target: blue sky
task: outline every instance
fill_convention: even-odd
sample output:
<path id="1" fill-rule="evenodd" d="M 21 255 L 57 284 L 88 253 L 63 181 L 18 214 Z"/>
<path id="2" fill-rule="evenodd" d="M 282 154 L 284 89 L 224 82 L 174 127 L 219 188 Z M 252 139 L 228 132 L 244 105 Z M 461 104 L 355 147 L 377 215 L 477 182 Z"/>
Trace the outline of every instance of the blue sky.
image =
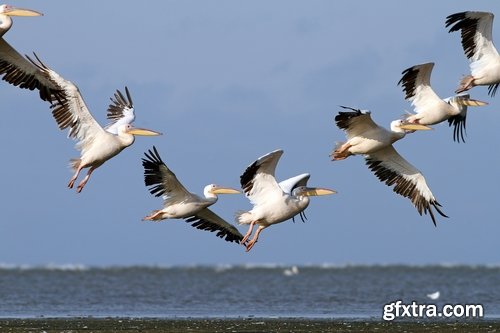
<path id="1" fill-rule="evenodd" d="M 396 149 L 422 172 L 449 219 L 439 217 L 436 229 L 428 216 L 420 217 L 409 201 L 395 194 L 370 173 L 360 156 L 333 163 L 328 156 L 336 141 L 343 141 L 345 136 L 332 122 L 341 104 L 370 110 L 375 121 L 385 126 L 411 108 L 397 84 L 403 70 L 418 63 L 436 62 L 430 82 L 440 97 L 451 96 L 461 76 L 468 73 L 468 63 L 461 48 L 459 33 L 448 34 L 444 24 L 447 15 L 465 10 L 498 11 L 500 4 L 490 1 L 399 1 L 151 1 L 140 5 L 131 1 L 86 1 L 82 2 L 40 1 L 18 1 L 14 5 L 44 12 L 43 18 L 15 18 L 14 27 L 3 37 L 21 53 L 36 52 L 44 62 L 67 79 L 77 84 L 95 118 L 104 125 L 109 96 L 128 85 L 136 108 L 136 125 L 162 131 L 164 136 L 151 138 L 139 137 L 134 144 L 96 171 L 81 195 L 65 187 L 71 175 L 67 160 L 79 156 L 66 132 L 59 131 L 47 105 L 36 94 L 0 83 L 0 96 L 2 103 L 0 180 L 2 211 L 0 222 L 0 264 L 167 265 L 271 263 L 297 264 L 448 263 L 498 264 L 498 205 L 500 121 L 499 97 L 489 98 L 484 87 L 471 89 L 472 97 L 490 102 L 488 106 L 469 110 L 466 144 L 452 142 L 452 131 L 446 124 L 436 125 L 434 131 L 414 134 L 395 144 Z M 161 200 L 150 195 L 144 185 L 140 158 L 153 144 L 186 187 L 197 194 L 210 182 L 239 188 L 239 175 L 258 157 L 279 147 L 285 151 L 276 171 L 279 180 L 305 172 L 311 173 L 310 185 L 333 188 L 338 195 L 314 198 L 307 209 L 308 223 L 285 222 L 265 230 L 253 250 L 246 254 L 242 246 L 225 242 L 206 232 L 201 232 L 178 220 L 150 223 L 141 222 L 142 217 L 161 206 Z M 231 222 L 236 211 L 251 208 L 247 199 L 242 196 L 222 196 L 212 209 Z M 493 39 L 500 40 L 500 25 L 494 22 Z"/>

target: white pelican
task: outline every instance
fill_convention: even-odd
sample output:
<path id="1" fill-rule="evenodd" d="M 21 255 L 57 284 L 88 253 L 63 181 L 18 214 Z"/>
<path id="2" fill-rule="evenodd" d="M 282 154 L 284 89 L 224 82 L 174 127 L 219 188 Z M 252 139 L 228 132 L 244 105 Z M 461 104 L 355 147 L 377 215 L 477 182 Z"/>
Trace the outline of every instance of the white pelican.
<path id="1" fill-rule="evenodd" d="M 107 117 L 111 122 L 105 129 L 99 125 L 88 109 L 77 87 L 71 82 L 66 80 L 54 71 L 41 62 L 35 54 L 38 63 L 27 57 L 31 62 L 40 69 L 41 73 L 63 92 L 63 99 L 54 101 L 52 113 L 60 129 L 69 128 L 68 136 L 78 141 L 76 148 L 82 152 L 80 158 L 70 160 L 70 165 L 75 172 L 67 187 L 72 188 L 82 169 L 89 168 L 87 174 L 77 187 L 77 193 L 81 192 L 94 170 L 132 144 L 135 140 L 134 135 L 153 136 L 160 135 L 161 133 L 146 129 L 136 128 L 131 125 L 135 118 L 132 100 L 127 87 L 125 87 L 126 97 L 118 90 L 111 99 L 112 103 L 108 107 Z"/>
<path id="2" fill-rule="evenodd" d="M 466 94 L 456 95 L 442 100 L 433 90 L 430 83 L 430 78 L 434 63 L 431 62 L 413 66 L 407 69 L 402 72 L 403 76 L 397 85 L 401 85 L 405 94 L 405 99 L 411 101 L 416 113 L 405 116 L 405 121 L 425 125 L 433 125 L 448 120 L 449 126 L 454 126 L 454 140 L 459 142 L 460 138 L 464 143 L 464 136 L 466 128 L 466 124 L 467 106 L 482 106 L 488 103 L 472 99 Z"/>
<path id="3" fill-rule="evenodd" d="M 146 158 L 142 158 L 142 164 L 144 168 L 145 185 L 149 187 L 149 192 L 157 197 L 162 196 L 164 200 L 164 207 L 159 210 L 155 210 L 149 215 L 142 220 L 157 221 L 165 219 L 186 219 L 186 222 L 195 222 L 191 225 L 202 230 L 213 231 L 217 232 L 217 236 L 231 242 L 240 242 L 243 237 L 237 229 L 209 209 L 208 207 L 217 202 L 217 194 L 238 194 L 240 191 L 230 188 L 223 187 L 213 184 L 205 186 L 204 191 L 204 198 L 189 192 L 179 181 L 176 176 L 166 165 L 162 160 L 156 148 L 153 145 L 153 150 L 148 150 L 149 154 L 145 153 Z"/>
<path id="4" fill-rule="evenodd" d="M 431 206 L 441 215 L 447 217 L 438 207 L 442 207 L 436 200 L 428 186 L 422 173 L 404 159 L 394 148 L 392 144 L 406 136 L 406 131 L 425 130 L 430 128 L 420 124 L 409 124 L 401 120 L 391 121 L 391 131 L 377 125 L 371 118 L 370 113 L 348 107 L 342 107 L 353 111 L 347 112 L 340 112 L 335 118 L 337 126 L 346 132 L 348 141 L 338 143 L 336 148 L 331 155 L 333 160 L 341 160 L 353 155 L 363 155 L 369 168 L 377 177 L 381 181 L 390 186 L 395 185 L 393 191 L 410 199 L 416 208 L 420 215 L 429 213 L 435 226 L 436 222 Z"/>
<path id="5" fill-rule="evenodd" d="M 259 226 L 254 236 L 246 245 L 246 252 L 250 251 L 257 241 L 262 230 L 271 225 L 285 221 L 304 211 L 309 204 L 309 196 L 316 196 L 337 193 L 329 189 L 305 187 L 310 174 L 304 174 L 297 176 L 278 184 L 275 178 L 275 170 L 278 162 L 283 153 L 283 150 L 276 150 L 259 158 L 247 168 L 240 178 L 241 185 L 245 194 L 253 205 L 253 209 L 247 212 L 237 212 L 236 219 L 239 224 L 249 224 L 249 228 L 241 242 L 244 245 L 251 235 L 255 224 Z"/>
<path id="6" fill-rule="evenodd" d="M 16 86 L 32 90 L 39 89 L 40 96 L 43 100 L 51 102 L 56 98 L 60 98 L 60 93 L 57 87 L 40 73 L 39 69 L 22 56 L 11 46 L 3 39 L 3 35 L 10 30 L 12 23 L 11 16 L 41 16 L 42 14 L 34 10 L 17 8 L 9 5 L 4 4 L 0 6 L 0 75 L 2 79 Z"/>
<path id="7" fill-rule="evenodd" d="M 464 52 L 466 56 L 470 61 L 470 68 L 471 74 L 464 77 L 456 91 L 458 93 L 468 90 L 475 86 L 481 85 L 488 86 L 488 94 L 493 97 L 500 83 L 500 56 L 493 43 L 492 38 L 493 13 L 485 12 L 468 11 L 453 14 L 448 16 L 446 20 L 446 27 L 451 26 L 449 32 L 461 31 L 461 41 Z"/>

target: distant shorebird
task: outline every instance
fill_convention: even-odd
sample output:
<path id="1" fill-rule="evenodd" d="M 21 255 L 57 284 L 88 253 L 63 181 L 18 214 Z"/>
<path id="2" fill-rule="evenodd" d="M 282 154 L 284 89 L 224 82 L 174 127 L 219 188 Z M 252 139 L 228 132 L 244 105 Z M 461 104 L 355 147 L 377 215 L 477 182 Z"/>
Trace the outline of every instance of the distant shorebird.
<path id="1" fill-rule="evenodd" d="M 432 300 L 437 300 L 440 296 L 440 292 L 438 291 L 435 292 L 430 294 L 426 294 L 428 295 L 426 296 Z"/>

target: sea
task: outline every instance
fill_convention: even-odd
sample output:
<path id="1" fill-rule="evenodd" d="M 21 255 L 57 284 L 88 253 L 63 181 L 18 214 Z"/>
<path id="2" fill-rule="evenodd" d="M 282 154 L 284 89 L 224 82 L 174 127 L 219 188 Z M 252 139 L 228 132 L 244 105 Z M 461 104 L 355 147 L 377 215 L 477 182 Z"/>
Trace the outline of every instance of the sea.
<path id="1" fill-rule="evenodd" d="M 400 300 L 404 303 L 433 304 L 440 306 L 447 304 L 479 304 L 483 306 L 485 318 L 500 319 L 500 266 L 474 266 L 452 265 L 415 266 L 399 265 L 297 265 L 234 265 L 167 267 L 158 266 L 106 267 L 89 267 L 82 265 L 14 266 L 0 265 L 0 318 L 81 317 L 181 318 L 276 318 L 280 317 L 374 319 L 381 318 L 384 305 Z M 439 291 L 438 299 L 431 299 L 428 295 L 436 296 Z"/>

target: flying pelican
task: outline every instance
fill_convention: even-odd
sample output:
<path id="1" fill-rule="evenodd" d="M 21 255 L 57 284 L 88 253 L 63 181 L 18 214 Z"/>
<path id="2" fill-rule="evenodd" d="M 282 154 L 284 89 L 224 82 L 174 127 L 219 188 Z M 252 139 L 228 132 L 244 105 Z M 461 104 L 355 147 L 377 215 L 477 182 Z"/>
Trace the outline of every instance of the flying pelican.
<path id="1" fill-rule="evenodd" d="M 262 230 L 271 225 L 285 221 L 304 211 L 309 204 L 309 196 L 317 196 L 337 193 L 330 189 L 306 187 L 305 185 L 310 174 L 303 174 L 292 178 L 278 184 L 275 178 L 275 170 L 278 162 L 283 153 L 283 150 L 276 150 L 259 158 L 247 168 L 240 178 L 240 183 L 245 194 L 253 205 L 253 209 L 246 212 L 237 212 L 236 219 L 239 224 L 249 224 L 249 229 L 241 241 L 246 247 L 246 252 L 250 251 L 257 241 Z M 255 224 L 259 225 L 255 234 L 251 240 L 246 243 L 252 233 Z"/>
<path id="2" fill-rule="evenodd" d="M 493 13 L 485 12 L 467 11 L 449 15 L 446 20 L 446 27 L 451 26 L 449 32 L 461 31 L 461 41 L 464 52 L 466 56 L 470 61 L 470 68 L 471 74 L 464 77 L 456 91 L 458 93 L 468 90 L 475 86 L 481 85 L 488 86 L 488 95 L 494 96 L 500 83 L 500 57 L 492 41 L 492 28 L 494 16 Z"/>
<path id="3" fill-rule="evenodd" d="M 381 181 L 390 186 L 395 185 L 393 191 L 410 199 L 416 208 L 420 215 L 429 213 L 435 226 L 436 222 L 431 206 L 442 216 L 447 217 L 438 207 L 442 207 L 436 200 L 428 186 L 422 173 L 404 159 L 391 145 L 405 136 L 407 131 L 426 130 L 431 128 L 420 124 L 412 124 L 406 123 L 402 120 L 391 121 L 391 131 L 379 126 L 371 119 L 370 112 L 364 112 L 360 110 L 342 106 L 342 108 L 353 110 L 348 112 L 340 112 L 335 118 L 337 126 L 346 132 L 348 141 L 338 143 L 336 149 L 331 153 L 332 160 L 341 160 L 353 155 L 363 155 L 369 168 L 377 177 Z"/>
<path id="4" fill-rule="evenodd" d="M 430 62 L 410 67 L 402 72 L 403 76 L 397 85 L 401 85 L 405 94 L 405 99 L 411 101 L 416 114 L 405 115 L 405 121 L 425 125 L 433 125 L 448 120 L 449 126 L 454 126 L 453 140 L 460 142 L 460 138 L 464 143 L 464 135 L 466 128 L 466 124 L 467 106 L 482 106 L 488 103 L 472 99 L 468 94 L 457 95 L 444 99 L 442 99 L 435 93 L 430 84 L 430 78 L 434 63 Z"/>
<path id="5" fill-rule="evenodd" d="M 3 39 L 3 35 L 10 30 L 13 22 L 11 16 L 41 16 L 42 14 L 34 10 L 17 8 L 9 5 L 4 4 L 0 6 L 0 75 L 2 79 L 15 86 L 31 90 L 38 89 L 42 100 L 51 102 L 56 98 L 61 98 L 61 94 L 58 88 L 52 82 L 42 75 L 39 69 L 22 56 L 11 46 Z"/>
<path id="6" fill-rule="evenodd" d="M 38 63 L 28 57 L 33 64 L 38 67 L 42 74 L 60 89 L 63 93 L 63 99 L 54 101 L 52 113 L 60 129 L 69 128 L 68 136 L 78 141 L 76 148 L 81 151 L 81 157 L 70 161 L 70 165 L 75 172 L 67 187 L 72 188 L 82 169 L 89 168 L 87 174 L 77 187 L 77 193 L 81 192 L 94 170 L 132 144 L 135 140 L 134 135 L 151 136 L 161 135 L 161 133 L 146 129 L 136 128 L 131 125 L 135 118 L 133 105 L 129 90 L 125 86 L 126 98 L 121 92 L 117 90 L 108 109 L 107 118 L 112 122 L 104 128 L 99 125 L 88 109 L 77 87 L 71 82 L 64 79 L 57 73 L 42 63 L 35 53 Z"/>
<path id="7" fill-rule="evenodd" d="M 164 200 L 164 207 L 160 210 L 155 210 L 149 215 L 142 220 L 157 221 L 165 219 L 186 219 L 186 222 L 195 222 L 191 225 L 198 229 L 210 231 L 217 231 L 217 236 L 231 242 L 240 242 L 243 238 L 240 232 L 231 224 L 227 222 L 209 209 L 208 207 L 214 204 L 218 199 L 217 194 L 237 194 L 241 191 L 212 184 L 205 186 L 204 191 L 204 198 L 189 192 L 179 181 L 176 176 L 166 165 L 162 160 L 155 146 L 152 150 L 148 150 L 149 154 L 145 153 L 146 158 L 142 158 L 142 164 L 144 168 L 145 181 L 145 185 L 149 187 L 149 192 L 157 197 L 162 196 Z"/>

